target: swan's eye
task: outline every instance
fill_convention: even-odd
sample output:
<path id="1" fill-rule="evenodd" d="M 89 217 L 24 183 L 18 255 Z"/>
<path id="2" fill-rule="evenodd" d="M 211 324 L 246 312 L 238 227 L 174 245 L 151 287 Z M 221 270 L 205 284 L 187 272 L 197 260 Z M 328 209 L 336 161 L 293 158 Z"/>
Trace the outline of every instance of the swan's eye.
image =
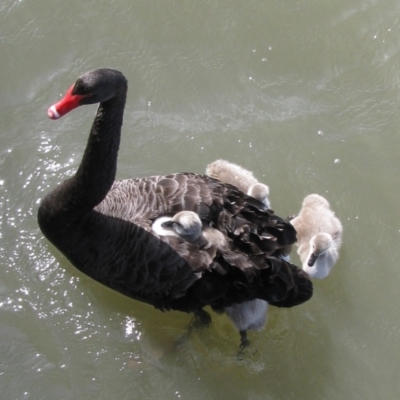
<path id="1" fill-rule="evenodd" d="M 75 82 L 72 92 L 73 95 L 80 94 L 87 94 L 86 86 L 85 85 L 81 78 L 77 78 L 79 79 Z"/>

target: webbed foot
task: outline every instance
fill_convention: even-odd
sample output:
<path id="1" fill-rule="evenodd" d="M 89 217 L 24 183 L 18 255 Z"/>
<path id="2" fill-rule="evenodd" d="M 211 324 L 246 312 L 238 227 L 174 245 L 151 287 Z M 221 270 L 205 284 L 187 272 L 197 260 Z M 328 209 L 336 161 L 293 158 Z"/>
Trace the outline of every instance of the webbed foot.
<path id="1" fill-rule="evenodd" d="M 185 342 L 187 342 L 191 335 L 193 331 L 193 330 L 200 329 L 207 327 L 211 324 L 211 317 L 209 313 L 201 309 L 201 310 L 197 311 L 190 322 L 188 326 L 188 328 L 187 332 L 177 339 L 176 344 L 177 348 L 178 347 L 182 346 Z"/>
<path id="2" fill-rule="evenodd" d="M 200 329 L 205 327 L 209 327 L 211 323 L 211 318 L 210 314 L 202 309 L 198 310 L 200 311 L 197 311 L 189 324 L 189 331 L 193 330 L 194 329 Z"/>

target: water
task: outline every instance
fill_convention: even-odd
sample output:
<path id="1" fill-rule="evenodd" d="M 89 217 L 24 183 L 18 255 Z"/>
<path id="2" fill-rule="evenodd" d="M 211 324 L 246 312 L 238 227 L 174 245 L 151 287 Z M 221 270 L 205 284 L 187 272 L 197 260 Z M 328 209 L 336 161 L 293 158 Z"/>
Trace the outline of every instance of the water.
<path id="1" fill-rule="evenodd" d="M 360 0 L 334 2 L 253 0 L 249 1 L 71 1 L 7 1 L 0 4 L 0 140 L 1 267 L 0 272 L 0 381 L 3 399 L 95 399 L 124 398 L 147 399 L 344 399 L 400 398 L 398 291 L 400 274 L 397 264 L 400 255 L 399 174 L 400 79 L 399 6 L 398 1 Z M 297 213 L 304 196 L 314 191 L 328 198 L 344 226 L 344 242 L 340 260 L 326 280 L 315 282 L 315 295 L 310 302 L 290 310 L 270 309 L 267 328 L 259 334 L 250 333 L 251 347 L 242 359 L 237 358 L 238 335 L 225 316 L 213 315 L 213 325 L 177 346 L 191 317 L 177 312 L 163 313 L 113 292 L 79 274 L 59 252 L 43 238 L 35 220 L 39 199 L 63 179 L 73 174 L 80 162 L 95 107 L 82 107 L 55 123 L 46 117 L 46 111 L 84 71 L 103 66 L 118 68 L 128 77 L 130 83 L 119 162 L 118 178 L 181 171 L 203 172 L 207 163 L 222 157 L 248 168 L 270 186 L 272 207 L 281 216 Z"/>

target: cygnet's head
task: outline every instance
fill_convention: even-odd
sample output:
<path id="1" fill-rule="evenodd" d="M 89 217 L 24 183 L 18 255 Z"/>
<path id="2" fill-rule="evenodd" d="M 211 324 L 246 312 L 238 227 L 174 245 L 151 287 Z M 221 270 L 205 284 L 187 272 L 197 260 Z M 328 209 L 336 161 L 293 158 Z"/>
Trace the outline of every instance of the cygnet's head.
<path id="1" fill-rule="evenodd" d="M 247 194 L 252 197 L 253 197 L 258 200 L 264 204 L 268 207 L 270 207 L 269 198 L 268 200 L 269 192 L 269 187 L 266 185 L 261 183 L 257 183 L 257 184 L 252 185 L 248 190 Z"/>
<path id="2" fill-rule="evenodd" d="M 170 228 L 177 234 L 182 238 L 187 241 L 192 242 L 198 239 L 202 233 L 202 223 L 200 217 L 195 212 L 189 211 L 181 211 L 174 215 L 171 219 L 167 221 L 162 223 L 162 228 Z"/>
<path id="3" fill-rule="evenodd" d="M 318 257 L 323 254 L 332 246 L 333 240 L 331 235 L 327 233 L 318 233 L 311 238 L 310 243 L 311 248 L 312 252 L 309 260 L 308 261 L 308 266 L 313 266 L 315 263 Z"/>

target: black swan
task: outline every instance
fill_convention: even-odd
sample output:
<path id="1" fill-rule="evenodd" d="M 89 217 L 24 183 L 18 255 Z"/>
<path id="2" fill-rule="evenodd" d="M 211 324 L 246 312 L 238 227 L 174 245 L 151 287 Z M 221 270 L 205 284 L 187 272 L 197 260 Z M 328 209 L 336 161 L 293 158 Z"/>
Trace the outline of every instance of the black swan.
<path id="1" fill-rule="evenodd" d="M 293 227 L 267 209 L 263 204 L 234 187 L 207 176 L 190 173 L 180 173 L 115 181 L 117 158 L 128 82 L 120 71 L 105 68 L 91 71 L 81 76 L 58 103 L 48 109 L 49 118 L 57 119 L 80 105 L 100 103 L 89 136 L 88 142 L 80 165 L 75 175 L 61 183 L 42 200 L 38 212 L 38 223 L 43 233 L 70 261 L 76 268 L 97 281 L 129 297 L 152 305 L 161 310 L 177 310 L 194 313 L 199 316 L 209 315 L 202 308 L 209 305 L 218 312 L 233 304 L 260 298 L 276 306 L 289 307 L 303 303 L 312 296 L 312 282 L 300 268 L 270 255 L 278 249 L 294 243 L 297 237 Z M 206 249 L 177 237 L 156 235 L 151 229 L 153 221 L 162 216 L 171 216 L 183 210 L 195 211 L 201 219 L 224 234 L 231 250 L 226 254 L 219 252 L 212 258 Z"/>

